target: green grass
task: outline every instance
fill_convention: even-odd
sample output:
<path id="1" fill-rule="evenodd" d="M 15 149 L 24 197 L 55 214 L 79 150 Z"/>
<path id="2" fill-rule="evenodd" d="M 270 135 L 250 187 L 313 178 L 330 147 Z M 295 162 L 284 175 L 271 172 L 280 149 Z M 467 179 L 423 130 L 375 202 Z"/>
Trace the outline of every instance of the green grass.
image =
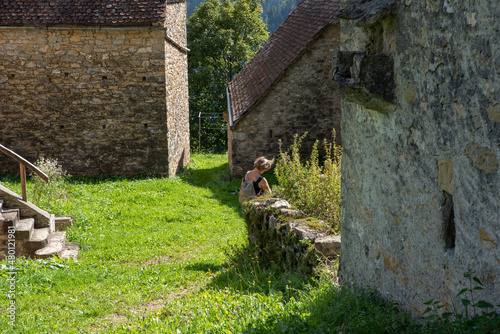
<path id="1" fill-rule="evenodd" d="M 16 259 L 16 327 L 12 328 L 4 311 L 9 301 L 7 294 L 8 289 L 6 261 L 0 262 L 0 333 L 7 333 L 238 333 L 327 333 L 344 328 L 359 333 L 389 333 L 412 332 L 417 327 L 408 316 L 380 300 L 371 292 L 340 289 L 334 285 L 331 276 L 316 279 L 280 270 L 276 263 L 265 267 L 247 246 L 245 226 L 236 192 L 241 181 L 228 179 L 227 155 L 193 155 L 191 164 L 175 178 L 99 179 L 73 179 L 69 180 L 67 198 L 56 202 L 46 209 L 55 214 L 73 216 L 74 224 L 68 231 L 68 240 L 79 243 L 81 258 L 77 261 Z M 4 177 L 2 184 L 19 193 L 20 183 L 15 177 Z"/>

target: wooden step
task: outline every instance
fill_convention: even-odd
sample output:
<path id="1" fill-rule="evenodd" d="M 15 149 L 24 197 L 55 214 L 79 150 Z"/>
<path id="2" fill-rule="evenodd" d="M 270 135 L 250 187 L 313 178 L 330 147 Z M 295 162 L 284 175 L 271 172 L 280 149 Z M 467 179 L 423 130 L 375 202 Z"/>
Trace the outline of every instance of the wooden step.
<path id="1" fill-rule="evenodd" d="M 48 258 L 54 255 L 58 256 L 63 249 L 65 245 L 66 241 L 66 234 L 65 230 L 60 232 L 56 232 L 50 233 L 48 244 L 44 248 L 40 249 L 35 252 L 35 258 Z"/>

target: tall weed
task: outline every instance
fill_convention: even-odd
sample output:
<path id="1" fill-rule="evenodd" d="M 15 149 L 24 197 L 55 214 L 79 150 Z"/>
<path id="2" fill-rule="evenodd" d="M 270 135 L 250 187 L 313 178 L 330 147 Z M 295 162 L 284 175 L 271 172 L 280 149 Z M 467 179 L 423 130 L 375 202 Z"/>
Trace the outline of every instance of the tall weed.
<path id="1" fill-rule="evenodd" d="M 50 208 L 53 203 L 57 200 L 65 198 L 66 194 L 66 182 L 68 178 L 67 172 L 63 170 L 61 166 L 58 163 L 57 159 L 50 159 L 40 158 L 35 165 L 48 176 L 49 181 L 46 182 L 36 175 L 33 182 L 32 191 L 30 200 L 36 205 L 46 208 Z"/>
<path id="2" fill-rule="evenodd" d="M 300 150 L 301 143 L 307 134 L 307 132 L 300 137 L 295 135 L 293 144 L 284 153 L 280 141 L 280 156 L 275 168 L 275 174 L 279 183 L 274 189 L 278 196 L 288 200 L 295 206 L 308 214 L 327 221 L 333 229 L 335 233 L 340 233 L 340 221 L 341 203 L 340 192 L 341 174 L 340 170 L 342 150 L 340 146 L 335 143 L 335 131 L 333 131 L 333 139 L 331 143 L 324 139 L 324 147 L 325 155 L 321 164 L 318 151 L 318 141 L 314 144 L 309 159 L 303 163 L 301 161 Z"/>

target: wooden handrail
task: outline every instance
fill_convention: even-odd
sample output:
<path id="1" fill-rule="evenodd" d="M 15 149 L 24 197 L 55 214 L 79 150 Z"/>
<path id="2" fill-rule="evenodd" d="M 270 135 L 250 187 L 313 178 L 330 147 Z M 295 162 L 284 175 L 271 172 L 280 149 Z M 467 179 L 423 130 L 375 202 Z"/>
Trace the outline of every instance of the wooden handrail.
<path id="1" fill-rule="evenodd" d="M 49 182 L 49 177 L 34 165 L 13 151 L 0 144 L 0 152 L 1 152 L 14 159 L 20 163 L 20 172 L 22 192 L 22 199 L 27 202 L 26 185 L 26 167 L 28 168 L 37 175 L 44 181 Z"/>

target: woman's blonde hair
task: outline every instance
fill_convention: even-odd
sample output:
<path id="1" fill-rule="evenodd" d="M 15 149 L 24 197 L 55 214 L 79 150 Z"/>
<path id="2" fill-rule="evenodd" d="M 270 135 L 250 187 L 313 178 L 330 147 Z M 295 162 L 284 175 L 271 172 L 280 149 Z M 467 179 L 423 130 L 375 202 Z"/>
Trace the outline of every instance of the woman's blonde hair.
<path id="1" fill-rule="evenodd" d="M 266 159 L 263 155 L 262 157 L 257 158 L 254 162 L 254 168 L 256 168 L 260 171 L 267 170 L 271 169 L 271 167 L 275 160 L 274 158 L 271 160 Z"/>

